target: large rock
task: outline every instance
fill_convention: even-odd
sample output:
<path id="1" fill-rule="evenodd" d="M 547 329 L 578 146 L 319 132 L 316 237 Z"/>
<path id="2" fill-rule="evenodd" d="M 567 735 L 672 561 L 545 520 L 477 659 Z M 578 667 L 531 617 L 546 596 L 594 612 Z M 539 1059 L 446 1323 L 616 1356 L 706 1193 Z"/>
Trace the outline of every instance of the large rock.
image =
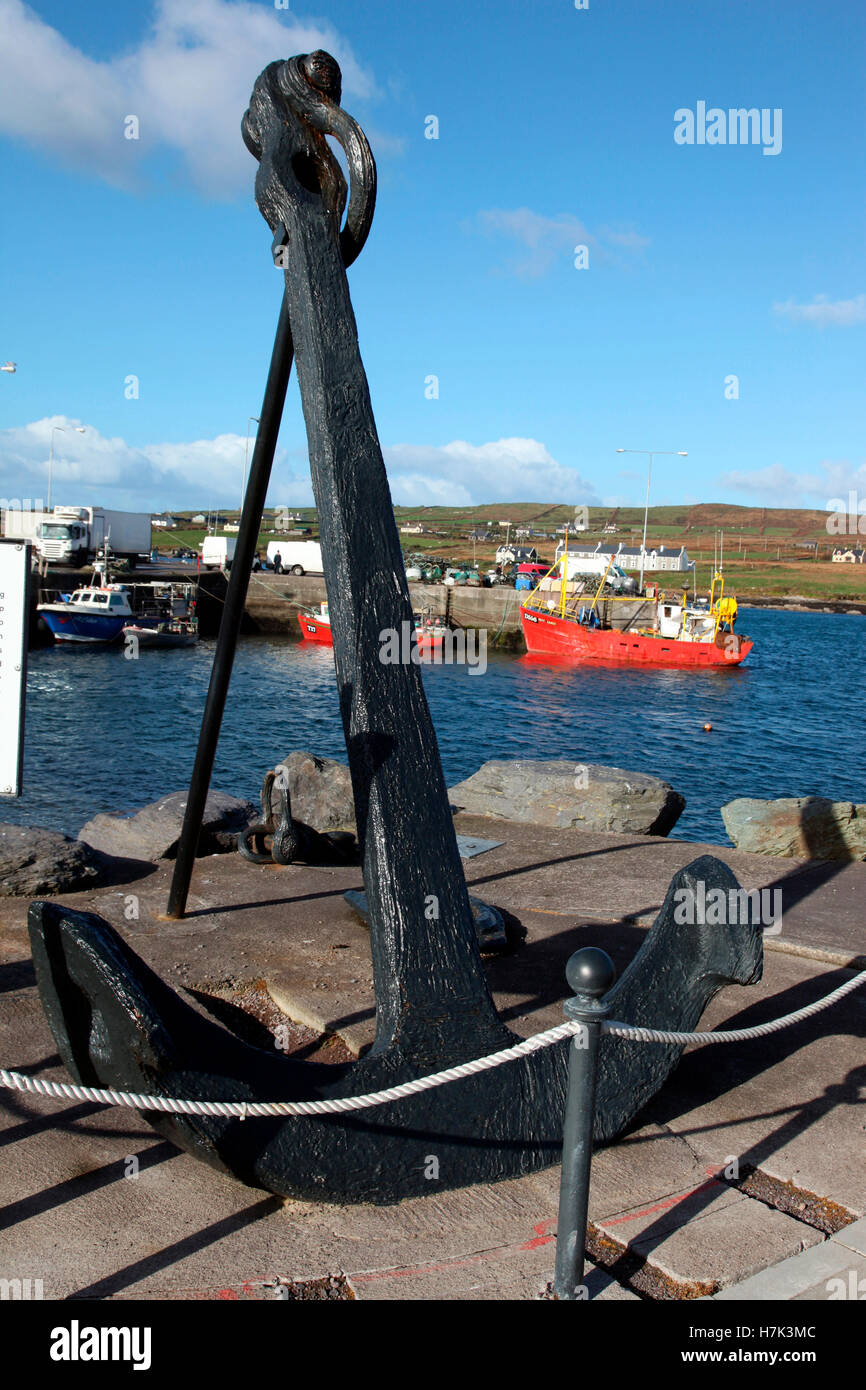
<path id="1" fill-rule="evenodd" d="M 60 832 L 40 827 L 0 823 L 0 896 L 38 896 L 69 892 L 94 886 L 100 876 L 101 868 L 99 857 L 86 845 Z"/>
<path id="2" fill-rule="evenodd" d="M 496 760 L 485 763 L 474 775 L 449 790 L 451 804 L 466 813 L 551 827 L 667 836 L 685 807 L 685 799 L 665 782 L 651 776 L 593 764 L 577 764 L 571 761 Z"/>
<path id="3" fill-rule="evenodd" d="M 300 751 L 289 753 L 280 766 L 287 768 L 292 817 L 319 832 L 338 830 L 356 832 L 354 803 L 349 767 L 341 762 Z"/>
<path id="4" fill-rule="evenodd" d="M 798 857 L 831 860 L 866 859 L 866 805 L 832 801 L 823 797 L 766 799 L 738 798 L 721 808 L 726 831 L 734 844 L 739 850 L 782 857 Z"/>
<path id="5" fill-rule="evenodd" d="M 79 839 L 102 853 L 123 858 L 154 861 L 175 858 L 188 796 L 187 791 L 173 793 L 131 814 L 98 814 L 80 830 Z M 260 816 L 253 804 L 214 790 L 208 794 L 197 853 L 203 855 L 236 850 L 236 835 Z"/>

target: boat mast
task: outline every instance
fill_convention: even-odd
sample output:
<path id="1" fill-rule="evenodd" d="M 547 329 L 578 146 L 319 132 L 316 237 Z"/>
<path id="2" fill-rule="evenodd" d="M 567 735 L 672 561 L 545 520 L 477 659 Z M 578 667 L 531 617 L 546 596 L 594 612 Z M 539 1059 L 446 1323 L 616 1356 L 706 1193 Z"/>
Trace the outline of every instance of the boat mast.
<path id="1" fill-rule="evenodd" d="M 564 551 L 562 558 L 561 586 L 560 603 L 560 616 L 564 618 L 566 603 L 566 587 L 567 571 L 568 549 L 568 522 L 565 526 Z"/>

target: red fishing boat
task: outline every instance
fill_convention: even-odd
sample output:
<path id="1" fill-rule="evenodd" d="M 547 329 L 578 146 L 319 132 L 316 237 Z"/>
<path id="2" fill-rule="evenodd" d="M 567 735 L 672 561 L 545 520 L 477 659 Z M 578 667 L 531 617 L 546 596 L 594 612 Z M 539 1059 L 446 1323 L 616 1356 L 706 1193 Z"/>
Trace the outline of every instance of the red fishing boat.
<path id="1" fill-rule="evenodd" d="M 303 609 L 299 610 L 297 615 L 303 639 L 325 645 L 333 646 L 333 638 L 328 603 L 325 601 L 321 603 L 318 611 L 311 609 L 307 610 Z"/>
<path id="2" fill-rule="evenodd" d="M 413 614 L 415 626 L 417 647 L 419 655 L 434 655 L 443 648 L 447 628 L 440 617 L 434 617 L 428 608 L 421 613 L 417 612 Z"/>
<path id="3" fill-rule="evenodd" d="M 593 597 L 581 581 L 566 582 L 567 556 L 563 557 L 521 608 L 521 622 L 529 654 L 605 664 L 693 668 L 738 666 L 754 647 L 752 639 L 734 632 L 738 605 L 734 596 L 725 597 L 723 575 L 715 574 L 709 600 L 689 602 L 686 594 L 666 595 L 655 585 L 648 585 L 645 595 L 606 593 L 607 568 Z"/>

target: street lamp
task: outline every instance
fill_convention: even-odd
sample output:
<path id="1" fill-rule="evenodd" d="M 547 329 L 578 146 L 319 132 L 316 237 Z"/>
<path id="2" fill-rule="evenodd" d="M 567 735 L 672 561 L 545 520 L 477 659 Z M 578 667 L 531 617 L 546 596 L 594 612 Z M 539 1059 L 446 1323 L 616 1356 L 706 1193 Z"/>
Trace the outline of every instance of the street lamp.
<path id="1" fill-rule="evenodd" d="M 648 454 L 649 460 L 642 547 L 641 554 L 640 583 L 640 590 L 643 591 L 644 583 L 644 574 L 647 534 L 648 512 L 652 465 L 653 457 L 657 455 L 666 455 L 687 457 L 687 451 L 649 451 L 618 448 L 615 452 L 622 453 Z"/>
<path id="2" fill-rule="evenodd" d="M 240 512 L 242 513 L 245 494 L 247 470 L 248 458 L 248 452 L 250 433 L 250 425 L 253 421 L 260 423 L 259 417 L 249 417 L 247 431 L 245 449 Z"/>
<path id="3" fill-rule="evenodd" d="M 51 500 L 52 480 L 53 464 L 54 434 L 57 432 L 66 432 L 66 427 L 55 426 L 51 428 L 48 479 L 48 488 L 47 505 L 46 510 L 50 512 L 51 508 Z M 87 433 L 84 427 L 73 427 L 75 431 L 81 434 Z"/>

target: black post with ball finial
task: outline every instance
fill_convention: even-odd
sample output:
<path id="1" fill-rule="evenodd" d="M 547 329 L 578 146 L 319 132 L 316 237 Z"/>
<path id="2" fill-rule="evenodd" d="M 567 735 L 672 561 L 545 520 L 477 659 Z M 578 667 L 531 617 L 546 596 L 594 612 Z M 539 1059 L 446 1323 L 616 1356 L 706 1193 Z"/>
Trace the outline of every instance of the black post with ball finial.
<path id="1" fill-rule="evenodd" d="M 575 1301 L 584 1296 L 583 1279 L 596 1091 L 598 1052 L 602 1022 L 611 1009 L 602 1000 L 615 982 L 616 970 L 610 958 L 602 949 L 587 947 L 571 955 L 566 968 L 567 981 L 576 994 L 563 1005 L 565 1017 L 582 1025 L 573 1039 L 569 1051 L 568 1085 L 563 1135 L 563 1150 L 557 1237 L 557 1248 L 553 1293 L 558 1300 Z"/>

